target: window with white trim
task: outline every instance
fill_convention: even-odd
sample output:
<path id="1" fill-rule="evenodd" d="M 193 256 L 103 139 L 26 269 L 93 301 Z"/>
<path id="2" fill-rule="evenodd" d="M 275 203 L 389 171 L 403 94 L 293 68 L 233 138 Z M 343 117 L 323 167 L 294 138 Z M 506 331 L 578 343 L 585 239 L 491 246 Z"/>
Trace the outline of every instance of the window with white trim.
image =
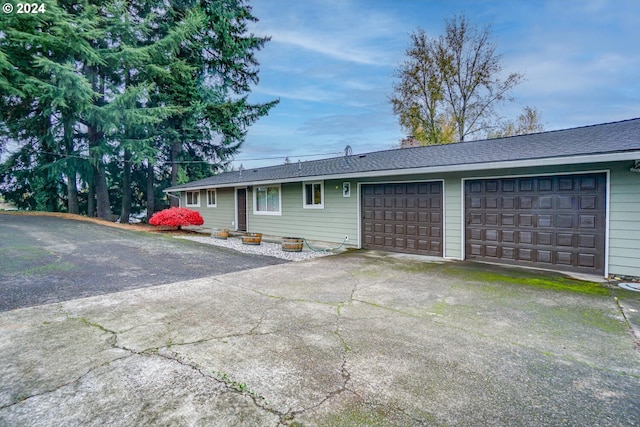
<path id="1" fill-rule="evenodd" d="M 311 182 L 303 184 L 303 207 L 306 208 L 324 209 L 324 185 L 322 181 L 320 182 Z"/>
<path id="2" fill-rule="evenodd" d="M 196 190 L 198 191 L 187 191 L 186 194 L 186 206 L 189 207 L 199 207 L 200 205 L 200 190 Z"/>
<path id="3" fill-rule="evenodd" d="M 281 215 L 281 191 L 280 184 L 276 186 L 260 186 L 254 187 L 254 214 L 263 215 Z"/>
<path id="4" fill-rule="evenodd" d="M 217 205 L 217 191 L 214 189 L 208 189 L 207 192 L 207 207 L 216 207 Z"/>

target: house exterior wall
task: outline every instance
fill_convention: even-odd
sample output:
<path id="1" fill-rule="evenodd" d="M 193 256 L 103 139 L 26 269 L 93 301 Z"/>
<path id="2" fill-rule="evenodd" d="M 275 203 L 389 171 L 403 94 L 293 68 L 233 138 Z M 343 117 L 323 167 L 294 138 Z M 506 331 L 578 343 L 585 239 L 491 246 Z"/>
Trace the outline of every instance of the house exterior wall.
<path id="1" fill-rule="evenodd" d="M 234 231 L 235 211 L 235 191 L 231 188 L 216 189 L 217 195 L 217 200 L 216 207 L 207 207 L 207 190 L 200 190 L 200 207 L 187 207 L 190 209 L 200 212 L 204 220 L 204 226 L 210 228 L 228 228 Z M 186 207 L 186 193 L 182 192 L 180 198 L 180 206 Z"/>
<path id="2" fill-rule="evenodd" d="M 635 276 L 640 277 L 640 232 L 640 173 L 629 172 L 632 162 L 612 165 L 610 183 L 610 216 L 609 235 L 610 239 L 609 254 L 609 272 L 616 275 Z"/>
<path id="3" fill-rule="evenodd" d="M 281 215 L 261 215 L 253 212 L 254 191 L 248 190 L 248 230 L 278 236 L 303 237 L 307 239 L 337 243 L 342 242 L 345 236 L 349 236 L 348 246 L 360 247 L 360 188 L 361 184 L 444 180 L 444 258 L 464 259 L 463 240 L 464 230 L 463 179 L 477 178 L 561 174 L 598 171 L 608 172 L 609 179 L 608 204 L 608 274 L 617 275 L 640 276 L 640 213 L 640 173 L 633 173 L 628 170 L 634 165 L 632 160 L 625 162 L 585 164 L 558 166 L 546 166 L 542 164 L 535 167 L 478 171 L 458 173 L 423 174 L 361 179 L 324 181 L 324 209 L 303 209 L 303 182 L 281 184 Z M 234 229 L 231 224 L 235 219 L 235 189 L 224 188 L 218 190 L 217 208 L 206 207 L 206 190 L 201 191 L 199 208 L 191 208 L 200 211 L 205 220 L 205 227 L 222 227 Z M 343 197 L 342 187 L 344 182 L 351 182 L 351 197 Z M 181 205 L 185 207 L 185 196 L 183 192 Z"/>
<path id="4" fill-rule="evenodd" d="M 249 232 L 261 232 L 266 234 L 287 237 L 303 237 L 310 240 L 341 243 L 345 236 L 349 236 L 348 246 L 356 246 L 358 233 L 357 224 L 357 195 L 352 184 L 351 197 L 342 197 L 342 185 L 345 180 L 324 180 L 324 208 L 303 208 L 303 182 L 281 184 L 281 215 L 262 215 L 254 213 L 254 191 L 249 192 Z"/>

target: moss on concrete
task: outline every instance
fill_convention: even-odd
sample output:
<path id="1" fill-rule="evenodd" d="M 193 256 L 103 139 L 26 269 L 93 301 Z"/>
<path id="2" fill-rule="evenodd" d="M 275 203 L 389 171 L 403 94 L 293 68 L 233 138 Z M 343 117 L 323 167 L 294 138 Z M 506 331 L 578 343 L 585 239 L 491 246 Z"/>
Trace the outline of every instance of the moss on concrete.
<path id="1" fill-rule="evenodd" d="M 471 265 L 456 264 L 442 266 L 446 272 L 470 281 L 476 281 L 486 283 L 500 283 L 533 287 L 544 289 L 550 289 L 565 292 L 575 292 L 583 294 L 606 296 L 611 295 L 608 288 L 605 284 L 579 280 L 560 275 L 559 273 L 542 272 L 536 272 L 492 266 L 482 266 L 484 269 L 475 264 Z M 488 291 L 497 289 L 488 285 L 483 286 Z"/>

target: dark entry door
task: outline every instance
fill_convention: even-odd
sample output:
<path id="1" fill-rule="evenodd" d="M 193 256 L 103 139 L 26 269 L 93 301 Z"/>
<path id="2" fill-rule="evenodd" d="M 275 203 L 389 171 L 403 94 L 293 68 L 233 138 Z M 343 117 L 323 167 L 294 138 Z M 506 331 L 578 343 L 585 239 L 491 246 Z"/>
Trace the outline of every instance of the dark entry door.
<path id="1" fill-rule="evenodd" d="M 374 184 L 363 185 L 361 203 L 363 248 L 368 249 L 377 249 L 434 256 L 443 256 L 443 187 L 442 182 L 430 182 Z"/>
<path id="2" fill-rule="evenodd" d="M 465 248 L 466 258 L 504 263 L 599 274 L 604 274 L 605 257 L 606 201 L 606 175 L 602 173 L 470 180 L 465 181 L 465 215 L 466 219 Z"/>
<path id="3" fill-rule="evenodd" d="M 247 191 L 244 187 L 240 189 L 237 189 L 237 231 L 247 231 Z"/>

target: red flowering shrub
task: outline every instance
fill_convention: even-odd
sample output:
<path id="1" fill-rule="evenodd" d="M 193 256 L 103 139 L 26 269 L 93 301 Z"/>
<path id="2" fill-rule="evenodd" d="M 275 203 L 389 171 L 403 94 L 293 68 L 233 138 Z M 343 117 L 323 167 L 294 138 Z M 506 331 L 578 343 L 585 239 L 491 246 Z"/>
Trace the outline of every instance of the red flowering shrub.
<path id="1" fill-rule="evenodd" d="M 171 207 L 173 208 L 163 210 L 156 213 L 149 219 L 149 224 L 155 226 L 162 226 L 177 227 L 179 230 L 182 226 L 195 225 L 201 225 L 205 222 L 199 212 L 185 208 L 177 207 Z"/>

